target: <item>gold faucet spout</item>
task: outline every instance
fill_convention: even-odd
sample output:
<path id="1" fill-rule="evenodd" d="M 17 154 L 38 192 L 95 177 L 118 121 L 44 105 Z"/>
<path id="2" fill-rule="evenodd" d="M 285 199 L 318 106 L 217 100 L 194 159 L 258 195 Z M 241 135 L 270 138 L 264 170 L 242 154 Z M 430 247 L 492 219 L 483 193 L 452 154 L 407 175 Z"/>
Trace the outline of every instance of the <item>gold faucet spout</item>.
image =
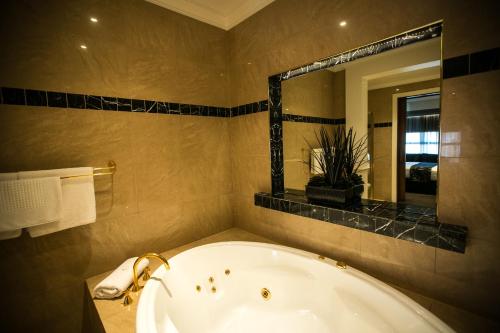
<path id="1" fill-rule="evenodd" d="M 169 266 L 168 260 L 161 255 L 156 253 L 147 253 L 143 255 L 142 255 L 135 260 L 133 267 L 133 275 L 134 279 L 133 282 L 134 284 L 133 291 L 138 291 L 139 289 L 138 275 L 137 272 L 138 265 L 144 258 L 157 259 L 161 261 L 167 270 L 171 269 L 170 268 L 170 264 Z"/>

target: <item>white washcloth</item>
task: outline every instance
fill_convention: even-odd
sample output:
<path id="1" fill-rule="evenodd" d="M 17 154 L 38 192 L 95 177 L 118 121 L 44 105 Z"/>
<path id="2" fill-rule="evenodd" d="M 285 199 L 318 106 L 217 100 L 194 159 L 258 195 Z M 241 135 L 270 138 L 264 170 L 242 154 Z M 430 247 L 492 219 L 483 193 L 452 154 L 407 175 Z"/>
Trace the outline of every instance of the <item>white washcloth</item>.
<path id="1" fill-rule="evenodd" d="M 16 238 L 22 235 L 22 229 L 16 229 L 18 230 L 0 232 L 0 240 L 4 240 Z"/>
<path id="2" fill-rule="evenodd" d="M 30 179 L 8 180 L 0 181 L 0 232 L 12 232 L 19 229 L 57 221 L 61 218 L 62 210 L 62 200 L 61 181 L 59 177 L 41 177 Z"/>
<path id="3" fill-rule="evenodd" d="M 0 232 L 0 240 L 4 240 L 18 237 L 22 234 L 22 230 L 20 227 L 20 229 L 9 231 Z M 16 172 L 14 173 L 0 173 L 0 181 L 14 180 L 18 179 L 18 173 Z"/>
<path id="4" fill-rule="evenodd" d="M 135 261 L 138 257 L 133 257 L 125 261 L 116 269 L 108 276 L 95 287 L 93 291 L 95 297 L 102 299 L 110 299 L 118 297 L 132 284 L 133 280 L 133 265 Z M 139 262 L 138 269 L 138 275 L 140 275 L 145 268 L 149 265 L 149 260 L 145 258 Z"/>
<path id="5" fill-rule="evenodd" d="M 82 177 L 69 178 L 61 179 L 62 189 L 62 215 L 59 221 L 34 227 L 28 228 L 28 231 L 31 237 L 36 237 L 70 228 L 95 222 L 96 220 L 96 209 L 93 172 L 91 167 L 76 168 L 47 170 L 38 171 L 19 172 L 19 178 L 22 179 L 44 176 L 56 176 L 60 177 L 82 175 Z"/>

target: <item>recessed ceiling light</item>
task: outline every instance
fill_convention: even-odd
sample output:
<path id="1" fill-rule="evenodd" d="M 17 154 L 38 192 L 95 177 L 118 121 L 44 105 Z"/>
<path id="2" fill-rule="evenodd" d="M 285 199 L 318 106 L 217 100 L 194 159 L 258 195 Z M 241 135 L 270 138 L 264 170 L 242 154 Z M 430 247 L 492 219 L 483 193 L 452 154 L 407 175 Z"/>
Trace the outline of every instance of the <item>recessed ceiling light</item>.
<path id="1" fill-rule="evenodd" d="M 342 27 L 344 27 L 348 24 L 347 23 L 346 21 L 342 21 L 338 24 Z"/>
<path id="2" fill-rule="evenodd" d="M 397 88 L 395 90 L 396 92 L 400 90 L 401 89 Z"/>
<path id="3" fill-rule="evenodd" d="M 94 17 L 90 17 L 90 21 L 96 23 L 98 22 L 98 19 Z"/>
<path id="4" fill-rule="evenodd" d="M 83 44 L 79 46 L 81 47 L 79 48 L 83 49 L 87 49 L 87 46 Z"/>
<path id="5" fill-rule="evenodd" d="M 247 65 L 251 65 L 252 63 L 251 62 L 247 62 Z"/>

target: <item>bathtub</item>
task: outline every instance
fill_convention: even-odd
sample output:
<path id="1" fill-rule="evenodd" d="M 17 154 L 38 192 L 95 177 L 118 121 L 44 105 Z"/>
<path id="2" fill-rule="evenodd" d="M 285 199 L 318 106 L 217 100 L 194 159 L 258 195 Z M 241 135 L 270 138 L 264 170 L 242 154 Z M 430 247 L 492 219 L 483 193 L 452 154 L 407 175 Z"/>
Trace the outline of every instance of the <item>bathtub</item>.
<path id="1" fill-rule="evenodd" d="M 283 246 L 251 242 L 221 242 L 193 248 L 177 255 L 169 260 L 171 269 L 167 271 L 164 266 L 159 267 L 145 285 L 140 297 L 136 317 L 136 333 L 200 333 L 204 332 L 225 333 L 278 333 L 369 332 L 454 332 L 434 315 L 403 294 L 374 278 L 348 266 L 344 268 L 335 261 L 315 254 Z"/>

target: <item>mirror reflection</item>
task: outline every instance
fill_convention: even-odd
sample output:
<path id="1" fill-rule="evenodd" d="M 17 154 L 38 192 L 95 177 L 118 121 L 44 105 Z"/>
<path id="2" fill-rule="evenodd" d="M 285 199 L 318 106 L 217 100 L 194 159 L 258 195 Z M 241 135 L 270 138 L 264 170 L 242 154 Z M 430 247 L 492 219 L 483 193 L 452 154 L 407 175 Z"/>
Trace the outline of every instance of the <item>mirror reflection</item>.
<path id="1" fill-rule="evenodd" d="M 314 158 L 316 137 L 322 127 L 332 132 L 340 125 L 353 130 L 358 138 L 366 136 L 368 144 L 368 161 L 358 171 L 364 182 L 363 198 L 397 202 L 401 202 L 431 207 L 435 206 L 438 180 L 441 65 L 441 38 L 434 38 L 372 56 L 289 79 L 282 82 L 283 137 L 285 185 L 286 190 L 304 190 L 311 177 L 321 173 Z"/>

